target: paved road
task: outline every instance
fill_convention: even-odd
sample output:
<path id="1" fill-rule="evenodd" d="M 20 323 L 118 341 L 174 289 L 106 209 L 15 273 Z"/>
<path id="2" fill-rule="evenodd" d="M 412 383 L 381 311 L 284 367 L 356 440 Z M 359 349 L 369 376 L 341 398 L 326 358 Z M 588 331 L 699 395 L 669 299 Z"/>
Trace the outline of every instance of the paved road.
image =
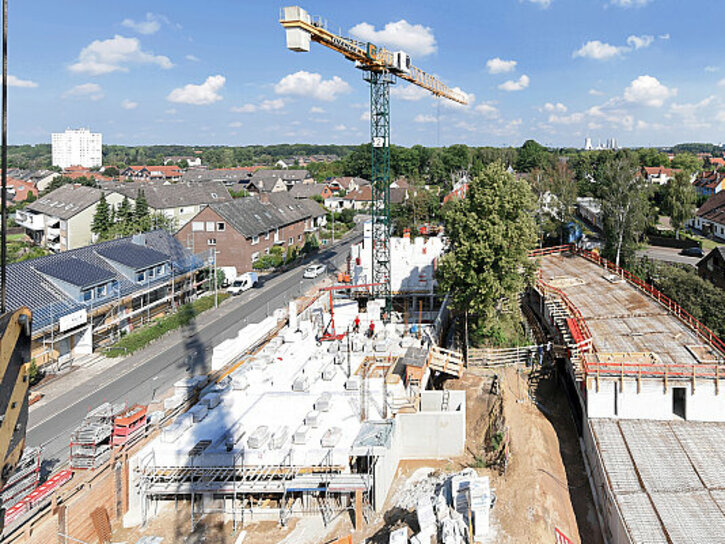
<path id="1" fill-rule="evenodd" d="M 302 278 L 304 266 L 300 266 L 264 282 L 262 286 L 227 301 L 216 310 L 210 310 L 199 317 L 191 329 L 172 333 L 139 352 L 122 360 L 116 365 L 50 401 L 31 410 L 28 425 L 27 444 L 31 446 L 44 445 L 44 466 L 49 469 L 67 460 L 70 433 L 90 410 L 105 402 L 148 403 L 166 391 L 177 380 L 184 377 L 191 365 L 195 374 L 204 372 L 210 358 L 212 348 L 224 340 L 235 336 L 247 322 L 259 322 L 276 309 L 286 307 L 288 301 L 315 285 L 318 280 L 306 280 Z M 328 263 L 328 270 L 340 267 L 345 263 L 350 245 L 362 239 L 359 226 L 347 239 L 326 250 L 321 251 L 315 261 Z"/>
<path id="2" fill-rule="evenodd" d="M 699 257 L 691 257 L 680 254 L 681 249 L 656 246 L 649 246 L 645 249 L 637 251 L 637 256 L 646 256 L 651 259 L 660 261 L 687 264 L 694 266 L 702 259 Z"/>

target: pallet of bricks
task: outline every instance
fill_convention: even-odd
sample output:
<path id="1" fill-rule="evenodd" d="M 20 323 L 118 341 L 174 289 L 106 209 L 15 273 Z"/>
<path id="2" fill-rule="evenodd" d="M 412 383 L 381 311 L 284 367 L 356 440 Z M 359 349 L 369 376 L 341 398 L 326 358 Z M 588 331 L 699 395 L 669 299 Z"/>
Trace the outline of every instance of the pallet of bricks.
<path id="1" fill-rule="evenodd" d="M 1 496 L 2 508 L 5 512 L 21 501 L 33 491 L 35 490 L 39 483 L 40 478 L 41 458 L 41 448 L 33 447 L 28 447 L 25 450 L 14 472 L 8 479 L 6 485 L 2 489 Z"/>
<path id="2" fill-rule="evenodd" d="M 81 424 L 71 435 L 70 450 L 70 467 L 74 470 L 94 469 L 102 465 L 111 457 L 111 438 L 114 425 L 114 417 L 125 409 L 123 405 L 113 405 L 105 403 L 88 413 Z"/>

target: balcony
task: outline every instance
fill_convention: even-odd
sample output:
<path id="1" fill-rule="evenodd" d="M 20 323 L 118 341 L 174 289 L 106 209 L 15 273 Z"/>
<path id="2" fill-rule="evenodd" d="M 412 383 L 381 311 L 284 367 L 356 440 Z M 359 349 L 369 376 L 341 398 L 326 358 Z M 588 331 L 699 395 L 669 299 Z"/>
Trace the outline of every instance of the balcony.
<path id="1" fill-rule="evenodd" d="M 60 235 L 60 228 L 48 228 L 47 230 L 47 234 L 48 240 L 56 241 L 59 239 Z"/>
<path id="2" fill-rule="evenodd" d="M 61 246 L 60 241 L 53 242 L 49 241 L 47 244 L 47 248 L 52 251 L 55 252 L 60 252 L 61 250 Z"/>
<path id="3" fill-rule="evenodd" d="M 24 210 L 18 210 L 15 215 L 15 220 L 18 225 L 31 230 L 44 230 L 44 215 L 32 213 Z"/>

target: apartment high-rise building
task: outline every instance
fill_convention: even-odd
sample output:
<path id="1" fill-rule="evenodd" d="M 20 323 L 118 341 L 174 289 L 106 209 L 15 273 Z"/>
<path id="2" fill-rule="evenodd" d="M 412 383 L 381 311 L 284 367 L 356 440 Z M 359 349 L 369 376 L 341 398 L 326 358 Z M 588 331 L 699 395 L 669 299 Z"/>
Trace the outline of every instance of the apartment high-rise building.
<path id="1" fill-rule="evenodd" d="M 87 129 L 82 128 L 80 129 L 68 129 L 63 133 L 52 133 L 52 165 L 64 168 L 72 166 L 81 166 L 89 168 L 102 166 L 102 133 L 92 133 Z"/>

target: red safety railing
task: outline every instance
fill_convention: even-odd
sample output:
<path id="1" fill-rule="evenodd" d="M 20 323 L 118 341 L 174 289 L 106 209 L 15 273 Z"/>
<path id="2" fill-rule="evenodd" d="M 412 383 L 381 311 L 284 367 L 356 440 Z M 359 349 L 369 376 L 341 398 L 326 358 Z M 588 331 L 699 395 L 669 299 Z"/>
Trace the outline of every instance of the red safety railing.
<path id="1" fill-rule="evenodd" d="M 580 351 L 586 351 L 593 348 L 592 341 L 593 337 L 589 328 L 580 311 L 563 291 L 545 282 L 539 277 L 537 281 L 539 287 L 545 295 L 553 292 L 564 304 L 575 322 L 578 328 L 582 342 L 589 342 L 588 344 L 581 346 Z"/>
<path id="2" fill-rule="evenodd" d="M 682 308 L 673 300 L 632 273 L 594 252 L 578 248 L 572 244 L 538 249 L 531 252 L 529 256 L 534 257 L 561 253 L 567 251 L 580 256 L 619 276 L 657 302 L 689 328 L 722 357 L 725 357 L 725 343 L 710 329 Z M 582 353 L 582 364 L 585 374 L 610 375 L 634 375 L 682 378 L 712 378 L 719 379 L 719 365 L 695 364 L 677 364 L 667 365 L 663 364 L 645 365 L 633 363 L 614 363 L 589 361 Z M 537 282 L 543 290 L 555 293 L 566 306 L 585 340 L 593 337 L 580 312 L 563 291 L 544 282 L 540 273 Z"/>

